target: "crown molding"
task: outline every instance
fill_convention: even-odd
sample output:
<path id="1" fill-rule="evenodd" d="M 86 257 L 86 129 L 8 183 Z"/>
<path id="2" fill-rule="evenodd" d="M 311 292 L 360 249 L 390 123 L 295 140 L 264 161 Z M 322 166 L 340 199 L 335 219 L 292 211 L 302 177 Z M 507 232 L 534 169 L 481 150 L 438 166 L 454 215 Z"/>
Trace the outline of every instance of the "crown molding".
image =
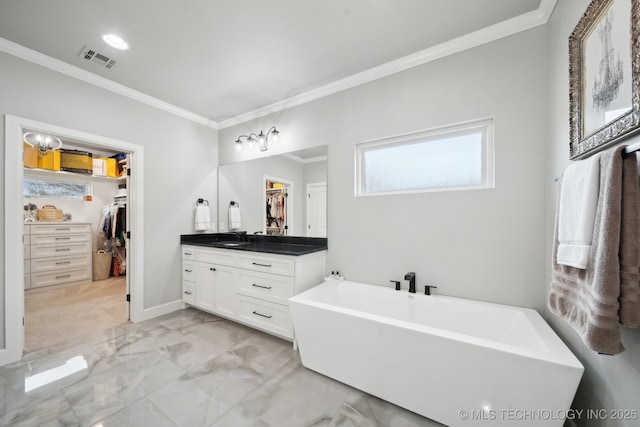
<path id="1" fill-rule="evenodd" d="M 230 127 L 318 99 L 427 63 L 524 31 L 528 30 L 547 23 L 555 6 L 557 0 L 541 0 L 538 9 L 509 19 L 415 53 L 347 77 L 306 92 L 222 121 L 218 121 L 218 130 Z"/>
<path id="2" fill-rule="evenodd" d="M 167 112 L 177 116 L 214 129 L 218 129 L 216 122 L 136 90 L 80 68 L 28 48 L 6 39 L 0 37 L 0 51 L 7 53 L 14 56 L 77 79 L 104 89 L 118 94 Z"/>

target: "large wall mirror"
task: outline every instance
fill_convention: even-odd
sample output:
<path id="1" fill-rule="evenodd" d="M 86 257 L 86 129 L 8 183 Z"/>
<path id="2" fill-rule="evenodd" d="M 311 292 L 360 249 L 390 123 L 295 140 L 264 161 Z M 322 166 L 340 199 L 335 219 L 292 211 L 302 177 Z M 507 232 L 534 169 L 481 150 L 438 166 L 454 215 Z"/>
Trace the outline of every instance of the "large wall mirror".
<path id="1" fill-rule="evenodd" d="M 218 231 L 245 231 L 250 234 L 259 232 L 267 235 L 313 237 L 327 237 L 327 145 L 288 153 L 223 165 L 218 167 L 218 221 L 225 226 Z M 230 224 L 229 218 L 229 206 L 238 207 Z"/>

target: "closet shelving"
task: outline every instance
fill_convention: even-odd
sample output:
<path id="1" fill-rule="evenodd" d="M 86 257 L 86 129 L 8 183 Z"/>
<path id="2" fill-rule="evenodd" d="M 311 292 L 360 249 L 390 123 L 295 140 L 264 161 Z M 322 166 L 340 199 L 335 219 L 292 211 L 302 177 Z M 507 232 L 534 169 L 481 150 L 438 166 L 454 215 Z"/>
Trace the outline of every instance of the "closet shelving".
<path id="1" fill-rule="evenodd" d="M 33 178 L 43 178 L 54 179 L 54 177 L 63 177 L 67 180 L 76 180 L 80 181 L 93 180 L 103 181 L 120 182 L 126 182 L 126 176 L 118 177 L 117 178 L 104 176 L 96 176 L 89 174 L 85 174 L 62 171 L 55 171 L 46 169 L 30 168 L 24 168 L 24 175 Z"/>

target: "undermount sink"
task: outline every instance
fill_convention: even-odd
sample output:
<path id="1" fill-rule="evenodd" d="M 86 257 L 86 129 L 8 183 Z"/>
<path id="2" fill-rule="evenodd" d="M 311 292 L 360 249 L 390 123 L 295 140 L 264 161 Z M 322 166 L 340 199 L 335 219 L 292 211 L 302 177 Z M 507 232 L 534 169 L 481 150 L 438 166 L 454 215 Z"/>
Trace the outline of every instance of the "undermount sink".
<path id="1" fill-rule="evenodd" d="M 220 244 L 224 245 L 222 246 L 233 247 L 250 245 L 252 243 L 250 242 L 225 242 Z"/>

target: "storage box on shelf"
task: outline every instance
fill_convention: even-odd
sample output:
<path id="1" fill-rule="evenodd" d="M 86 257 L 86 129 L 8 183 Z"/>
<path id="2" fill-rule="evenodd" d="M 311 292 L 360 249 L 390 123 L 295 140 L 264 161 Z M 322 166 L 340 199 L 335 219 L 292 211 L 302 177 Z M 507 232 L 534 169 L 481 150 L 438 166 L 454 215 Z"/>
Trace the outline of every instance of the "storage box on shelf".
<path id="1" fill-rule="evenodd" d="M 325 268 L 325 251 L 297 256 L 293 256 L 211 248 L 188 245 L 182 245 L 182 276 L 183 302 L 193 306 L 251 326 L 287 339 L 293 339 L 293 329 L 289 313 L 288 298 L 293 296 L 322 282 Z"/>
<path id="2" fill-rule="evenodd" d="M 60 223 L 37 223 L 25 224 L 25 242 L 24 249 L 25 271 L 25 289 L 91 279 L 91 225 L 87 223 Z"/>

